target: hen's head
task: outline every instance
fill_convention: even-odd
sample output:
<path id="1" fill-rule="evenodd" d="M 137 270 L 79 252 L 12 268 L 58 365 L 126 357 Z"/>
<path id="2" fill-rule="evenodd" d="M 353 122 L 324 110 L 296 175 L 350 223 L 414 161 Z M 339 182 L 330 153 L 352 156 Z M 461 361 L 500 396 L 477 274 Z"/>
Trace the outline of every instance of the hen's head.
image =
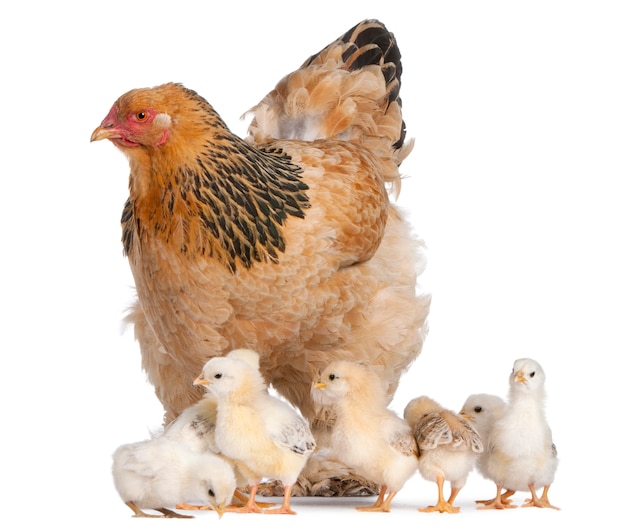
<path id="1" fill-rule="evenodd" d="M 172 136 L 177 128 L 184 129 L 185 139 L 192 138 L 194 131 L 206 130 L 202 119 L 198 119 L 198 113 L 206 112 L 214 113 L 209 104 L 195 92 L 175 83 L 169 83 L 157 87 L 134 89 L 121 96 L 113 105 L 101 124 L 92 134 L 91 141 L 109 139 L 119 148 L 130 153 L 129 149 L 140 147 L 155 148 L 161 147 L 172 141 Z"/>

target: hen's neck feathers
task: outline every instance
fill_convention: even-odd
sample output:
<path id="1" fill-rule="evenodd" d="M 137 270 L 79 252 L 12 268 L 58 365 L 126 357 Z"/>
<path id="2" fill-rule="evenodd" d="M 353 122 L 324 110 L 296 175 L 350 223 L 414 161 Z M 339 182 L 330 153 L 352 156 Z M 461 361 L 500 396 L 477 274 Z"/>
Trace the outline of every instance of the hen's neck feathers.
<path id="1" fill-rule="evenodd" d="M 174 245 L 185 255 L 210 255 L 235 272 L 240 265 L 249 268 L 256 261 L 275 261 L 286 246 L 280 229 L 289 216 L 304 218 L 304 210 L 310 206 L 306 191 L 308 187 L 301 179 L 301 168 L 291 163 L 291 158 L 279 149 L 255 148 L 230 132 L 222 120 L 209 104 L 197 95 L 191 95 L 191 106 L 178 105 L 179 114 L 172 115 L 173 126 L 167 144 L 157 148 L 134 148 L 130 155 L 130 195 L 122 216 L 124 250 L 130 255 L 134 244 L 142 241 L 144 236 L 158 238 L 162 243 Z"/>

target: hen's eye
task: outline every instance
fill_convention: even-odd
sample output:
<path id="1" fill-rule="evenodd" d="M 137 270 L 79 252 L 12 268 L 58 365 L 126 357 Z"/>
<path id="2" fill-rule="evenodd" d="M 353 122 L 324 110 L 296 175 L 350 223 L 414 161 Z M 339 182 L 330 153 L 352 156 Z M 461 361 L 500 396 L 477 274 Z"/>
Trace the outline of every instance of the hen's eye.
<path id="1" fill-rule="evenodd" d="M 215 375 L 214 373 L 214 378 L 217 379 L 221 379 L 222 377 L 222 373 L 216 373 Z"/>
<path id="2" fill-rule="evenodd" d="M 135 117 L 137 121 L 141 122 L 146 120 L 148 116 L 147 112 L 143 111 L 142 111 L 135 113 Z"/>

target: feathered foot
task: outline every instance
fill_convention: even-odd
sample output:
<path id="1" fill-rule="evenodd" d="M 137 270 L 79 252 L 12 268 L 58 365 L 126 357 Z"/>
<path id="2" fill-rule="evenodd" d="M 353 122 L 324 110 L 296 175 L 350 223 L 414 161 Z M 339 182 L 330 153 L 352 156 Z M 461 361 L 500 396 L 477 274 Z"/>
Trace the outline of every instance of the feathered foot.
<path id="1" fill-rule="evenodd" d="M 533 506 L 541 508 L 552 508 L 557 510 L 561 510 L 558 507 L 554 506 L 550 503 L 548 499 L 548 495 L 549 485 L 545 486 L 541 497 L 537 497 L 534 486 L 535 485 L 529 484 L 529 489 L 531 493 L 531 498 L 526 499 L 522 507 L 529 507 Z"/>
<path id="2" fill-rule="evenodd" d="M 342 463 L 327 457 L 323 454 L 315 453 L 310 459 L 293 487 L 292 497 L 365 497 L 379 495 L 380 486 L 354 473 Z M 268 497 L 272 496 L 279 497 L 284 496 L 284 486 L 278 481 L 270 481 L 261 484 L 258 491 L 258 495 Z"/>
<path id="3" fill-rule="evenodd" d="M 454 507 L 453 504 L 454 500 L 460 489 L 453 489 L 450 497 L 447 502 L 444 498 L 443 492 L 444 478 L 442 474 L 438 474 L 437 478 L 438 496 L 437 504 L 423 508 L 417 509 L 421 512 L 459 513 L 460 507 Z"/>
<path id="4" fill-rule="evenodd" d="M 486 501 L 482 507 L 477 508 L 481 510 L 492 509 L 497 509 L 516 508 L 516 505 L 511 504 L 509 500 L 503 501 L 502 496 L 502 486 L 498 485 L 496 497 L 491 500 Z"/>

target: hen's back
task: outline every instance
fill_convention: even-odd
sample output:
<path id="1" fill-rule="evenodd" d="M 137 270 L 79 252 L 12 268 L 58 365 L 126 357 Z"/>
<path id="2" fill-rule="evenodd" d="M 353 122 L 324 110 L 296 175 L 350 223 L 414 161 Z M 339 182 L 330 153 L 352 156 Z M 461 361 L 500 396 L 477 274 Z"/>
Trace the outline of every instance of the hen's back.
<path id="1" fill-rule="evenodd" d="M 401 100 L 399 96 L 402 70 L 401 55 L 394 35 L 378 20 L 364 20 L 336 40 L 306 60 L 300 68 L 285 76 L 259 104 L 250 110 L 254 117 L 249 128 L 249 141 L 261 144 L 272 139 L 299 139 L 308 141 L 334 137 L 346 140 L 358 140 L 383 153 L 391 152 L 399 165 L 411 148 L 405 144 L 405 124 L 402 117 Z"/>

